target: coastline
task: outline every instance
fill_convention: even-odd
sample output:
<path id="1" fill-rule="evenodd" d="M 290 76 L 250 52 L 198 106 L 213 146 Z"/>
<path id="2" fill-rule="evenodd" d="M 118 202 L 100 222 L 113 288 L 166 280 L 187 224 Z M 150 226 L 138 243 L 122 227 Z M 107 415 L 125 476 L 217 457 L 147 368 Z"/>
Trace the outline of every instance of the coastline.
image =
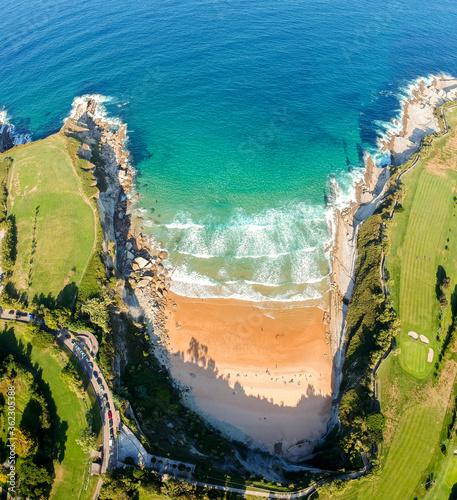
<path id="1" fill-rule="evenodd" d="M 457 78 L 442 75 L 429 78 L 429 85 L 422 78 L 409 88 L 409 96 L 401 101 L 400 119 L 392 119 L 393 130 L 379 140 L 378 147 L 379 151 L 390 155 L 392 165 L 381 168 L 376 167 L 372 158 L 368 156 L 363 180 L 356 186 L 356 201 L 344 210 L 336 210 L 334 216 L 334 244 L 330 254 L 331 266 L 331 283 L 329 315 L 330 319 L 329 327 L 331 339 L 331 349 L 334 368 L 333 403 L 333 413 L 329 426 L 329 430 L 338 423 L 339 388 L 341 383 L 346 344 L 346 328 L 345 321 L 347 309 L 352 292 L 357 256 L 357 237 L 360 226 L 368 217 L 372 215 L 383 198 L 386 187 L 386 183 L 390 176 L 390 166 L 399 166 L 409 159 L 412 154 L 419 149 L 421 139 L 427 135 L 440 131 L 439 121 L 435 114 L 435 109 L 447 101 L 457 99 Z"/>
<path id="2" fill-rule="evenodd" d="M 78 100 L 71 116 L 64 126 L 66 133 L 77 136 L 83 143 L 79 155 L 90 160 L 94 153 L 105 162 L 104 174 L 107 181 L 97 200 L 103 232 L 103 252 L 108 269 L 119 271 L 129 281 L 123 290 L 123 298 L 133 319 L 140 322 L 145 317 L 149 327 L 151 349 L 179 386 L 194 390 L 183 392 L 183 401 L 231 438 L 258 444 L 291 460 L 299 460 L 310 454 L 314 445 L 337 421 L 337 401 L 345 350 L 345 316 L 351 293 L 357 257 L 356 248 L 357 233 L 361 223 L 373 213 L 382 198 L 390 170 L 377 168 L 371 158 L 367 157 L 364 179 L 356 185 L 357 200 L 348 207 L 334 212 L 332 236 L 335 241 L 330 252 L 331 271 L 330 275 L 331 289 L 328 295 L 329 311 L 297 303 L 287 310 L 283 304 L 264 304 L 226 299 L 191 299 L 171 294 L 169 270 L 164 268 L 165 251 L 151 247 L 150 241 L 135 228 L 133 215 L 129 210 L 134 194 L 135 172 L 129 162 L 127 126 L 110 121 L 99 112 L 97 99 L 89 96 Z M 457 84 L 456 80 L 435 79 L 432 85 L 418 84 L 410 99 L 402 102 L 403 130 L 380 146 L 380 150 L 391 151 L 394 162 L 412 153 L 411 149 L 421 138 L 439 127 L 434 111 L 437 105 L 455 96 L 455 89 L 445 91 L 440 88 Z M 265 351 L 267 347 L 274 351 L 273 357 Z M 307 385 L 301 382 L 307 375 Z"/>
<path id="3" fill-rule="evenodd" d="M 1 111 L 0 116 L 0 154 L 14 147 L 13 137 L 12 133 L 13 129 L 11 125 L 8 123 L 6 113 Z"/>

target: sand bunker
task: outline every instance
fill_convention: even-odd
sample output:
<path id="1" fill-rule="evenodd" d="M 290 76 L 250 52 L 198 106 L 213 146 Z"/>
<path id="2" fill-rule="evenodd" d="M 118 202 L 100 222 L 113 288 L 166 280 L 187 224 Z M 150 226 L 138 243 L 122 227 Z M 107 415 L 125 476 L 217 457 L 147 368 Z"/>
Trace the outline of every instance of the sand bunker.
<path id="1" fill-rule="evenodd" d="M 423 342 L 425 344 L 429 344 L 429 340 L 426 336 L 422 335 L 420 335 L 420 339 L 422 343 Z"/>
<path id="2" fill-rule="evenodd" d="M 408 334 L 408 336 L 409 336 L 414 339 L 416 340 L 420 337 L 419 336 L 416 332 L 412 331 L 411 330 Z"/>

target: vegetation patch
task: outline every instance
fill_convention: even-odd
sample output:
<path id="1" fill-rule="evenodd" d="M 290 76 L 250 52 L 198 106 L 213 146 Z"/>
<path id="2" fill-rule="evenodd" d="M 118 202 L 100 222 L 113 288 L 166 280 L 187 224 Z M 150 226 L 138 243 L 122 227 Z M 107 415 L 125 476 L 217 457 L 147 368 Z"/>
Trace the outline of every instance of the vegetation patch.
<path id="1" fill-rule="evenodd" d="M 455 344 L 457 237 L 456 223 L 457 210 L 455 161 L 441 169 L 438 164 L 455 153 L 457 114 L 454 109 L 446 114 L 451 133 L 442 137 L 433 136 L 424 138 L 421 159 L 412 170 L 401 176 L 412 164 L 413 159 L 393 172 L 387 197 L 377 213 L 362 226 L 359 237 L 361 257 L 357 270 L 368 284 L 357 285 L 348 311 L 348 355 L 345 366 L 345 391 L 340 409 L 340 418 L 346 425 L 339 437 L 339 445 L 344 448 L 345 440 L 354 442 L 353 449 L 360 445 L 371 455 L 372 473 L 350 483 L 335 482 L 319 489 L 319 498 L 365 499 L 378 498 L 453 498 L 453 481 L 457 476 L 457 466 L 453 452 L 456 447 L 456 363 Z M 373 362 L 381 351 L 365 353 L 365 362 L 358 362 L 353 350 L 363 353 L 365 343 L 360 332 L 362 326 L 380 314 L 380 289 L 369 283 L 375 283 L 375 273 L 379 274 L 379 250 L 372 247 L 370 255 L 365 249 L 367 244 L 376 246 L 380 244 L 387 257 L 385 270 L 388 298 L 384 303 L 393 314 L 390 332 L 395 339 L 390 356 L 381 363 L 373 385 L 371 380 Z M 367 318 L 357 310 L 364 305 L 358 298 L 364 287 L 373 287 L 375 300 L 365 304 Z M 381 218 L 380 234 L 372 228 L 377 216 Z M 371 447 L 364 437 L 365 427 L 373 441 Z M 370 229 L 368 238 L 364 237 L 363 226 Z M 427 358 L 433 348 L 432 362 Z M 363 262 L 368 255 L 369 263 Z"/>
<path id="2" fill-rule="evenodd" d="M 36 347 L 29 341 L 30 335 L 25 325 L 10 323 L 10 327 L 0 332 L 0 352 L 6 355 L 13 355 L 16 363 L 19 363 L 32 373 L 35 382 L 46 400 L 50 429 L 48 447 L 39 445 L 38 449 L 52 460 L 52 485 L 52 489 L 42 497 L 58 500 L 62 498 L 89 499 L 96 482 L 92 482 L 87 491 L 83 488 L 86 477 L 90 477 L 87 473 L 88 455 L 76 441 L 81 437 L 83 430 L 90 426 L 98 437 L 101 429 L 101 418 L 97 401 L 92 387 L 86 377 L 84 381 L 85 390 L 84 399 L 68 389 L 60 374 L 72 357 L 64 350 L 59 350 L 59 356 L 52 355 L 52 346 L 42 349 Z M 32 422 L 39 422 L 34 413 L 28 413 Z"/>

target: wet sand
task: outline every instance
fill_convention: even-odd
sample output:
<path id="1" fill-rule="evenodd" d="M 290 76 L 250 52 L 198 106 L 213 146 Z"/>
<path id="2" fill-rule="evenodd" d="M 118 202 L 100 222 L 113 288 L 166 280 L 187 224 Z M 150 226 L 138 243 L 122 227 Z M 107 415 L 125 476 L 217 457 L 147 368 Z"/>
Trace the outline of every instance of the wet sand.
<path id="1" fill-rule="evenodd" d="M 188 405 L 204 413 L 211 422 L 233 438 L 245 440 L 245 434 L 271 451 L 285 451 L 300 441 L 313 441 L 326 433 L 326 422 L 331 410 L 332 361 L 323 318 L 324 312 L 316 307 L 306 307 L 304 303 L 287 304 L 269 302 L 261 306 L 256 303 L 226 299 L 194 299 L 170 294 L 170 298 L 178 308 L 172 308 L 168 319 L 169 341 L 168 350 L 173 378 L 192 389 L 186 397 Z M 305 444 L 285 453 L 290 459 L 310 453 L 312 447 Z"/>

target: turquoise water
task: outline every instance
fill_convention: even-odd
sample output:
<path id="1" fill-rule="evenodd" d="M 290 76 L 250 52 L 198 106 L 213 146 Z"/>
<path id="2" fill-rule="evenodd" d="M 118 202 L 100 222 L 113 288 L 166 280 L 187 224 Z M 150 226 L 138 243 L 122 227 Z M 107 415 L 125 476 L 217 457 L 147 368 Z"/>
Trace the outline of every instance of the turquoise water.
<path id="1" fill-rule="evenodd" d="M 38 138 L 59 128 L 75 97 L 92 92 L 110 97 L 106 111 L 128 123 L 133 166 L 138 170 L 139 205 L 144 229 L 160 246 L 169 249 L 175 292 L 196 296 L 237 296 L 241 298 L 276 299 L 318 298 L 327 288 L 327 247 L 330 242 L 326 198 L 331 178 L 340 184 L 340 205 L 350 199 L 352 183 L 363 165 L 363 150 L 375 151 L 377 138 L 386 123 L 398 114 L 401 90 L 417 77 L 440 72 L 456 74 L 457 5 L 453 2 L 432 0 L 426 6 L 417 0 L 404 1 L 206 0 L 122 1 L 79 3 L 41 0 L 3 1 L 0 23 L 0 104 L 20 129 Z"/>

